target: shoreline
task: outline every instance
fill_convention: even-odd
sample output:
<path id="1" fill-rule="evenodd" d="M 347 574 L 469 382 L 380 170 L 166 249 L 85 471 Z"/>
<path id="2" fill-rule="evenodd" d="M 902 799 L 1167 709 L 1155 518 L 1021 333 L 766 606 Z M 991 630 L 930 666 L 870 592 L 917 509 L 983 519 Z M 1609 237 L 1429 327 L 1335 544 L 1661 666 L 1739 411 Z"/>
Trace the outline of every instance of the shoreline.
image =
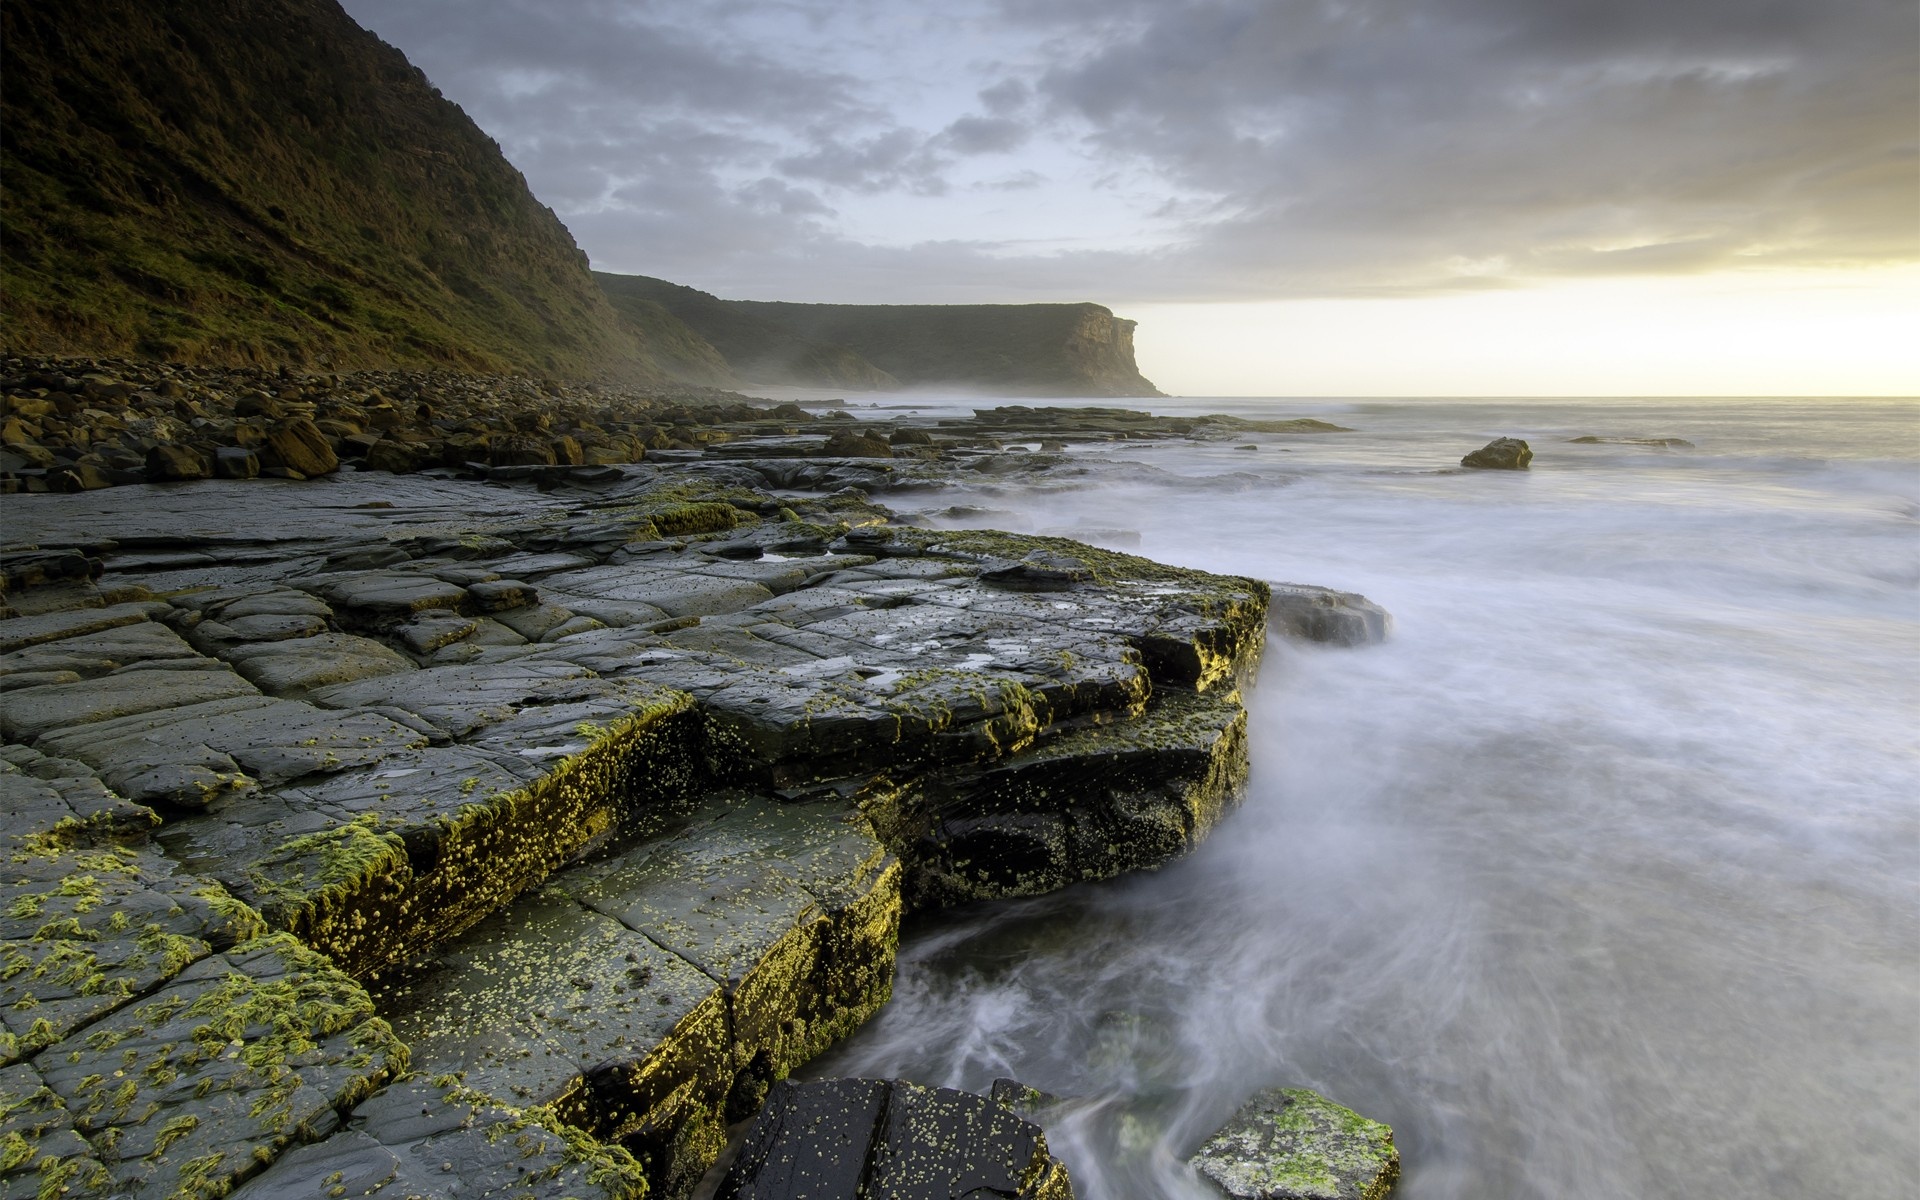
<path id="1" fill-rule="evenodd" d="M 220 481 L 167 486 L 169 511 L 114 546 L 99 513 L 148 491 L 117 489 L 88 504 L 87 537 L 50 533 L 7 597 L 36 610 L 0 622 L 13 680 L 4 696 L 12 792 L 33 794 L 43 815 L 12 848 L 19 907 L 45 907 L 107 854 L 133 891 L 190 883 L 246 929 L 188 931 L 172 975 L 128 983 L 121 1004 L 11 1034 L 12 1071 L 88 1052 L 105 1028 L 175 994 L 193 1011 L 204 963 L 246 961 L 258 988 L 289 973 L 348 997 L 358 1051 L 321 1056 L 346 1081 L 325 1107 L 346 1117 L 394 1091 L 438 1086 L 423 1106 L 561 1136 L 558 1166 L 646 1179 L 670 1195 L 687 1188 L 766 1087 L 884 1003 L 901 907 L 1035 893 L 1164 861 L 1201 837 L 1245 781 L 1244 716 L 1233 688 L 1252 673 L 1266 624 L 1266 588 L 1052 539 L 912 529 L 852 493 L 778 497 L 743 486 L 742 470 L 853 466 L 853 461 L 802 458 L 683 455 L 596 479 L 494 477 L 489 499 L 540 499 L 511 518 L 458 513 L 470 482 L 364 471 L 319 482 L 254 483 L 238 529 Z M 519 1075 L 524 1055 L 488 1067 L 434 1028 L 445 997 L 495 996 L 495 1029 L 592 999 L 617 1042 L 636 1020 L 615 998 L 631 981 L 532 968 L 514 985 L 459 949 L 477 937 L 529 951 L 553 940 L 522 933 L 570 913 L 602 935 L 679 948 L 641 974 L 684 975 L 661 1048 L 627 1060 L 560 1049 L 553 1029 L 522 1031 L 541 1068 Z M 688 875 L 632 873 L 656 854 L 712 856 L 718 836 L 748 876 L 789 875 L 794 917 L 745 925 L 663 901 Z M 89 925 L 10 929 L 25 954 L 107 956 L 118 932 Z M 191 1182 L 171 1146 L 93 1164 L 123 1180 Z M 248 1145 L 274 1159 L 311 1137 L 256 1127 Z M 530 978 L 574 993 L 531 1000 L 513 990 Z M 337 975 L 309 946 L 372 983 L 372 995 Z M 237 1183 L 260 1164 L 196 1167 Z M 12 980 L 46 1004 L 46 971 Z M 312 530 L 309 502 L 325 496 L 331 529 Z M 440 964 L 395 972 L 381 963 L 416 963 L 437 943 Z M 44 1076 L 67 1111 L 86 1097 Z M 75 504 L 19 497 L 16 513 Z M 186 1101 L 170 1129 L 209 1118 Z M 163 530 L 227 524 L 219 538 Z M 889 650 L 902 628 L 927 636 Z M 584 1151 L 571 1129 L 606 1139 Z M 774 451 L 791 436 L 758 431 Z"/>

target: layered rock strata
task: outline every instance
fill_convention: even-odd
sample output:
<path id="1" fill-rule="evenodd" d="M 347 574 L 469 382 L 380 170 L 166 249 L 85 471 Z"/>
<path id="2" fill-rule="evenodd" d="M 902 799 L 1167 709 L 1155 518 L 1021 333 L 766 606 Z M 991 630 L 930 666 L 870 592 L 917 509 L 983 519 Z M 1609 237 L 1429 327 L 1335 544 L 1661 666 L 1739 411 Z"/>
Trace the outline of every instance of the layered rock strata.
<path id="1" fill-rule="evenodd" d="M 0 724 L 12 850 L 4 988 L 10 1172 L 25 1186 L 84 1172 L 135 1195 L 216 1194 L 236 1183 L 351 1178 L 400 1195 L 439 1173 L 447 1194 L 479 1193 L 505 1179 L 624 1195 L 684 1193 L 771 1083 L 863 1021 L 886 999 L 903 908 L 1042 891 L 1161 862 L 1201 837 L 1245 779 L 1244 721 L 1235 690 L 1258 661 L 1267 589 L 1045 538 L 896 527 L 856 497 L 774 497 L 689 466 L 631 469 L 594 492 L 541 492 L 361 473 L 328 483 L 321 521 L 310 484 L 257 482 L 237 511 L 224 484 L 106 494 L 84 510 L 70 497 L 11 501 L 40 536 L 4 556 L 14 617 L 0 620 Z"/>

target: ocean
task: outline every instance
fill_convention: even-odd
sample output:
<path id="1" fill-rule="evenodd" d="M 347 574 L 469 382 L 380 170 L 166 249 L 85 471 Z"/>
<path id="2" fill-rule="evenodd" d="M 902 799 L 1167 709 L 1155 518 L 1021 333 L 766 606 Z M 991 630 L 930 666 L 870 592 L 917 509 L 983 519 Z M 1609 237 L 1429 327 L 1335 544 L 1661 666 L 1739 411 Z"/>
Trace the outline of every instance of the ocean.
<path id="1" fill-rule="evenodd" d="M 895 999 L 882 1015 L 808 1073 L 888 1075 L 977 1090 L 1006 1075 L 1066 1098 L 1044 1121 L 1084 1199 L 1207 1196 L 1183 1161 L 1254 1090 L 1306 1085 L 1393 1127 L 1404 1160 L 1401 1200 L 1519 1197 L 1889 1197 L 1914 1194 L 1920 1166 L 1920 406 L 1911 400 L 1183 400 L 1093 401 L 1173 412 L 1321 418 L 1355 432 L 1072 446 L 1065 469 L 1042 480 L 878 497 L 930 524 L 1060 533 L 1172 563 L 1363 593 L 1394 614 L 1388 642 L 1351 650 L 1274 641 L 1250 694 L 1253 769 L 1246 800 L 1196 853 L 1158 872 L 915 922 L 903 940 Z M 1459 456 L 1502 434 L 1528 439 L 1537 457 L 1523 473 L 1454 471 Z M 1001 402 L 938 394 L 874 402 L 888 416 L 937 416 Z M 1683 439 L 1689 446 L 1570 439 Z"/>

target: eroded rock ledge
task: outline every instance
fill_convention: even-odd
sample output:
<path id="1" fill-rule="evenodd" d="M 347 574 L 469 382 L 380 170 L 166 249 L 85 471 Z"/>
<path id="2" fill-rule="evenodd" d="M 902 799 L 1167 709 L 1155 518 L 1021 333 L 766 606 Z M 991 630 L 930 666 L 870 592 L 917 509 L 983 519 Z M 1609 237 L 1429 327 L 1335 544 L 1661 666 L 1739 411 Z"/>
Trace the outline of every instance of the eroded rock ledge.
<path id="1" fill-rule="evenodd" d="M 886 1000 L 903 909 L 1041 891 L 1159 863 L 1200 839 L 1245 780 L 1245 721 L 1236 690 L 1258 663 L 1268 589 L 1051 539 L 899 528 L 856 497 L 782 498 L 669 469 L 628 468 L 618 485 L 587 495 L 358 474 L 324 486 L 254 481 L 240 510 L 223 484 L 10 500 L 37 541 L 9 552 L 12 616 L 0 620 L 0 799 L 8 817 L 0 1051 L 0 1193 L 112 1186 L 131 1195 L 302 1194 L 472 1194 L 512 1184 L 542 1195 L 682 1195 L 774 1081 L 856 1026 Z"/>

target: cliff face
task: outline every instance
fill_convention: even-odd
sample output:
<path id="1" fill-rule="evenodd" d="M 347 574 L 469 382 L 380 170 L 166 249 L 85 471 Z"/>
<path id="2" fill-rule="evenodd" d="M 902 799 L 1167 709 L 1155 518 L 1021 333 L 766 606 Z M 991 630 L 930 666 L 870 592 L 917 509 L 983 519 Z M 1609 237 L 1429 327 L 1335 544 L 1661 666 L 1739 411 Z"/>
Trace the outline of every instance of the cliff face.
<path id="1" fill-rule="evenodd" d="M 38 353 L 125 354 L 209 363 L 285 363 L 342 368 L 391 365 L 658 379 L 648 341 L 700 341 L 661 312 L 650 328 L 623 321 L 592 282 L 584 257 L 554 213 L 538 203 L 496 145 L 397 51 L 358 26 L 331 0 L 61 0 L 0 0 L 0 129 L 6 349 Z"/>
<path id="2" fill-rule="evenodd" d="M 658 302 L 714 345 L 738 374 L 755 380 L 844 387 L 953 386 L 1027 396 L 1156 396 L 1162 394 L 1137 370 L 1131 345 L 1134 324 L 1095 304 L 967 305 L 841 305 L 727 300 L 657 279 L 596 273 L 595 277 L 610 296 L 643 296 Z"/>
<path id="3" fill-rule="evenodd" d="M 851 349 L 799 336 L 779 323 L 757 315 L 740 302 L 724 300 L 700 290 L 654 278 L 594 272 L 594 279 L 621 312 L 649 305 L 662 309 L 693 329 L 717 350 L 732 371 L 748 380 L 861 390 L 888 390 L 899 386 L 899 381 Z"/>
<path id="4" fill-rule="evenodd" d="M 1054 396 L 1157 396 L 1161 393 L 1137 371 L 1132 346 L 1134 322 L 1116 318 L 1108 308 L 1093 304 L 965 305 L 840 305 L 773 302 L 734 302 L 743 310 L 809 339 L 845 345 L 910 386 L 958 385 L 1013 395 Z"/>

